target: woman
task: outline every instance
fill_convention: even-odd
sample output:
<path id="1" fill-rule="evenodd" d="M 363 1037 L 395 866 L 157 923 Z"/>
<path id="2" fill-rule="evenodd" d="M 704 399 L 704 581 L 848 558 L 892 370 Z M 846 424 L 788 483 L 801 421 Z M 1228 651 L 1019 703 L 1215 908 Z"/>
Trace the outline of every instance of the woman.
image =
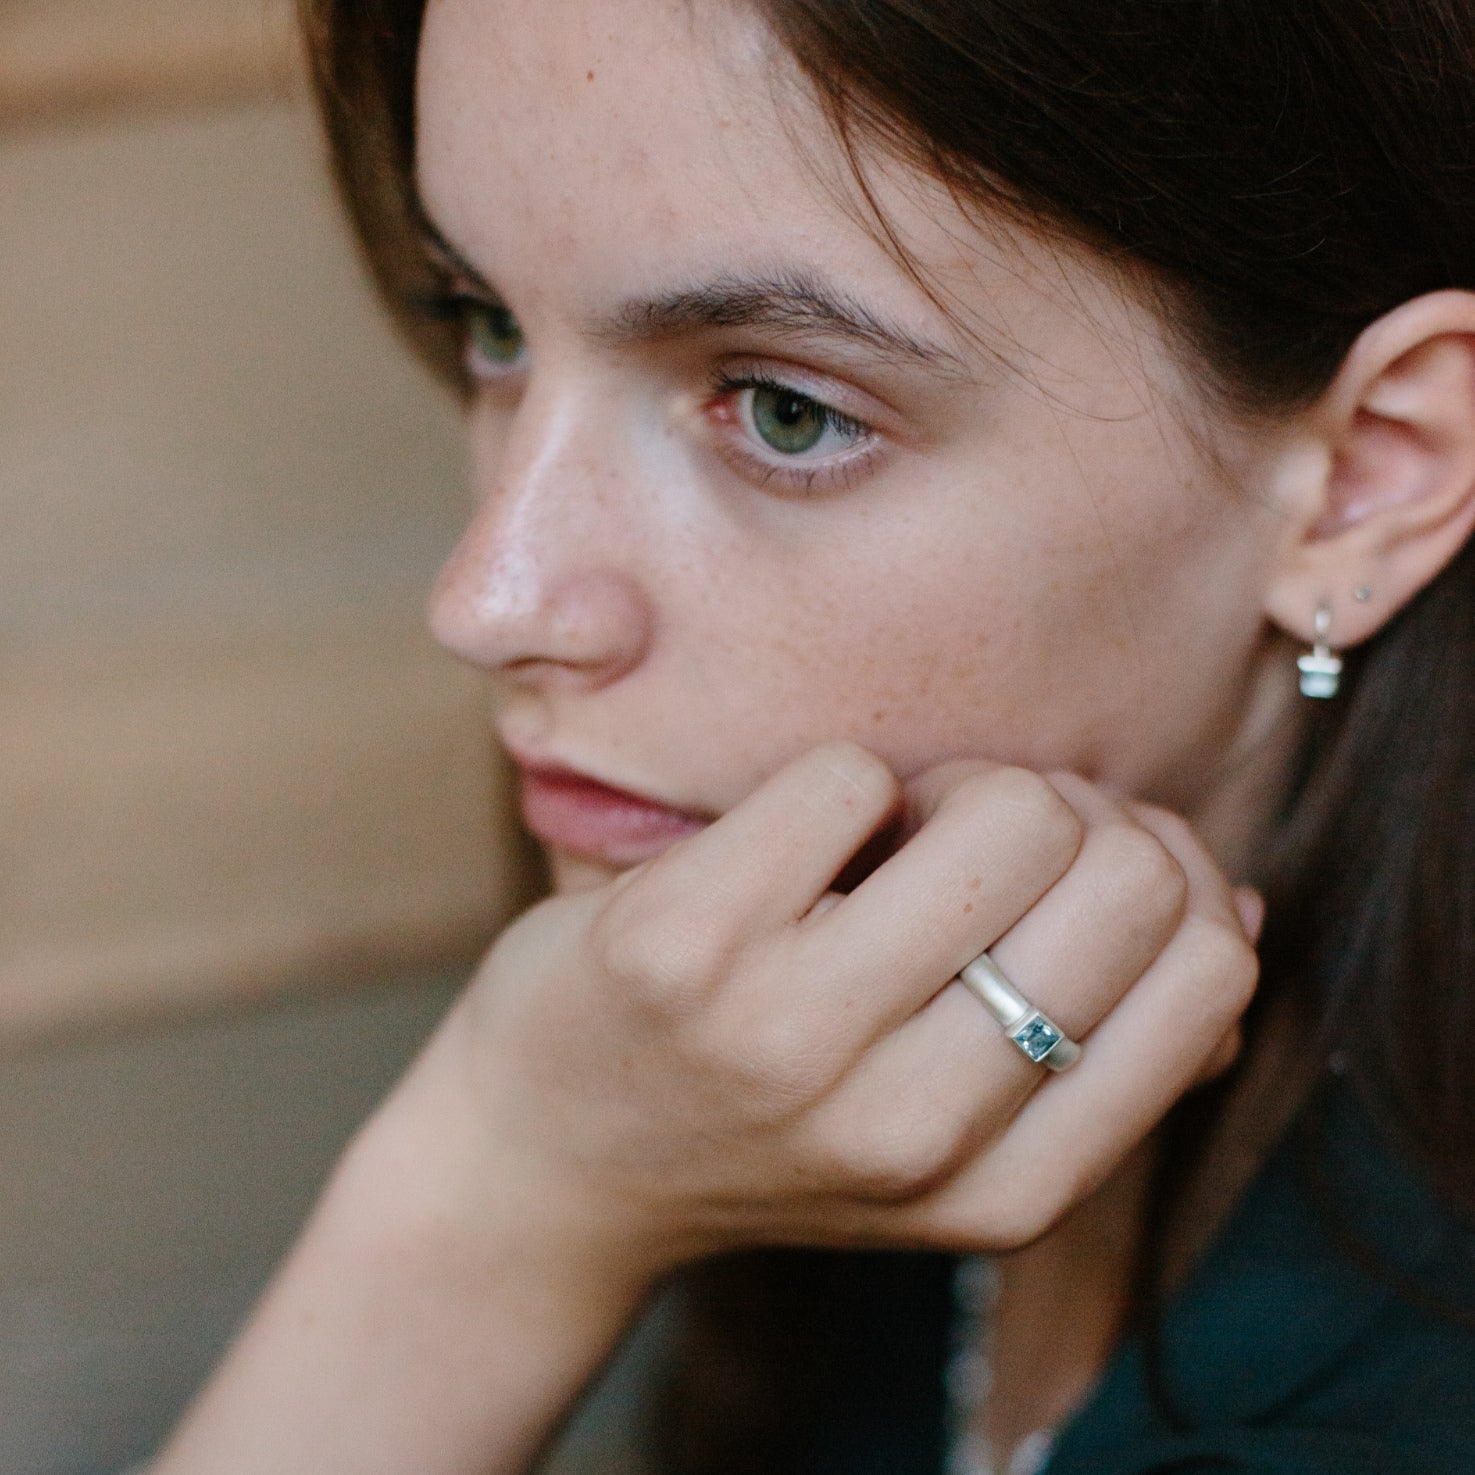
<path id="1" fill-rule="evenodd" d="M 1190 3 L 952 0 L 314 1 L 307 23 L 348 204 L 391 301 L 466 396 L 478 507 L 431 606 L 438 638 L 495 677 L 498 731 L 521 770 L 525 818 L 548 852 L 557 894 L 514 924 L 391 1100 L 363 1130 L 256 1316 L 158 1464 L 159 1471 L 522 1471 L 656 1284 L 725 1250 L 792 1249 L 696 1272 L 665 1434 L 670 1468 L 781 1472 L 1047 1467 L 1052 1473 L 1455 1471 L 1475 1425 L 1469 1294 L 1475 787 L 1475 21 L 1460 0 Z M 946 1257 L 798 1255 L 792 1247 L 1001 1253 L 989 1305 L 952 1315 Z M 1263 984 L 1247 1016 L 1261 904 Z M 944 1397 L 946 1338 L 963 1343 Z M 986 1347 L 991 1378 L 961 1376 Z"/>

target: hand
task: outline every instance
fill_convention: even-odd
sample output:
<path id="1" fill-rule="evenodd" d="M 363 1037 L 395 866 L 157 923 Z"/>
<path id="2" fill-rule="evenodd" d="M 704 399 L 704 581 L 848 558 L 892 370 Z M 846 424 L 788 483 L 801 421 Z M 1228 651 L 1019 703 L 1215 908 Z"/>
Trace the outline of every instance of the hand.
<path id="1" fill-rule="evenodd" d="M 1256 957 L 1234 894 L 1184 821 L 1146 806 L 1116 802 L 1079 778 L 979 763 L 952 764 L 922 777 L 904 794 L 881 761 L 850 744 L 831 744 L 794 762 L 709 828 L 601 890 L 546 901 L 506 931 L 444 1029 L 455 1037 L 480 1132 L 489 1192 L 539 1206 L 589 1255 L 613 1257 L 650 1278 L 707 1251 L 756 1243 L 899 1244 L 997 1250 L 1033 1239 L 1102 1180 L 1203 1072 L 1220 1063 L 1256 981 Z M 1027 997 L 1085 1045 L 1082 1061 L 1056 1077 L 1025 1059 L 953 975 L 986 947 Z M 831 887 L 858 849 L 901 812 L 910 838 L 846 896 Z"/>

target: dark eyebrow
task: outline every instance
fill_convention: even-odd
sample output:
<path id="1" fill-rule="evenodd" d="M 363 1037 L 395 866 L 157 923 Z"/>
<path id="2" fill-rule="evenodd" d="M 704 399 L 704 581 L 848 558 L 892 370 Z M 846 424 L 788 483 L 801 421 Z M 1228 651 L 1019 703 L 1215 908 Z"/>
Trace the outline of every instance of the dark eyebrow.
<path id="1" fill-rule="evenodd" d="M 913 363 L 947 377 L 967 377 L 967 368 L 954 352 L 886 322 L 846 292 L 825 282 L 817 273 L 795 269 L 766 276 L 727 275 L 697 287 L 627 302 L 592 328 L 594 338 L 617 345 L 729 328 L 754 327 L 783 336 L 836 339 L 862 347 L 887 359 Z M 436 266 L 494 302 L 502 299 L 481 274 L 447 238 L 422 208 L 418 222 L 425 250 Z"/>
<path id="2" fill-rule="evenodd" d="M 816 272 L 795 271 L 766 276 L 723 276 L 704 285 L 627 303 L 595 329 L 595 335 L 606 342 L 623 343 L 728 328 L 755 327 L 786 336 L 838 339 L 861 346 L 886 358 L 917 363 L 936 373 L 963 374 L 964 366 L 954 353 L 885 321 L 847 293 L 827 284 Z"/>

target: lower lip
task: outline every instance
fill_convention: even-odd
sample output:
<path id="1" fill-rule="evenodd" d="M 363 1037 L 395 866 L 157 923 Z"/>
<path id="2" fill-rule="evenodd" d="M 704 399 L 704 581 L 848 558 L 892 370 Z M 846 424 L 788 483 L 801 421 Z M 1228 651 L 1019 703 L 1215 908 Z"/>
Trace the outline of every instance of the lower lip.
<path id="1" fill-rule="evenodd" d="M 706 821 L 686 813 L 656 805 L 635 796 L 578 776 L 522 771 L 521 805 L 524 822 L 534 836 L 548 846 L 617 865 L 634 865 L 655 857 L 675 842 L 705 828 Z"/>

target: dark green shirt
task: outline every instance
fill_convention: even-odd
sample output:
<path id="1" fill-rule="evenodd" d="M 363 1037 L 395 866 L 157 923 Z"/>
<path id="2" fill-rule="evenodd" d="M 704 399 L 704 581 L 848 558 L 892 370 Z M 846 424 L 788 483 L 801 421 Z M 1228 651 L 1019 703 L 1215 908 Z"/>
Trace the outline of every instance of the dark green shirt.
<path id="1" fill-rule="evenodd" d="M 1475 1475 L 1475 1234 L 1454 1221 L 1339 1088 L 1323 1093 L 1296 1131 L 1271 1157 L 1197 1269 L 1163 1311 L 1152 1357 L 1137 1339 L 1121 1348 L 1086 1404 L 1063 1430 L 1047 1475 Z M 786 1475 L 940 1475 L 948 1442 L 943 1376 L 949 1331 L 951 1263 L 939 1257 L 866 1255 L 816 1259 L 795 1273 L 831 1281 L 827 1302 L 846 1329 L 845 1369 L 814 1401 L 801 1446 L 774 1450 L 752 1468 Z"/>
<path id="2" fill-rule="evenodd" d="M 1316 1103 L 1307 1122 L 1273 1155 L 1206 1258 L 1165 1312 L 1155 1346 L 1157 1398 L 1149 1392 L 1148 1359 L 1140 1340 L 1128 1344 L 1109 1367 L 1093 1398 L 1068 1427 L 1048 1468 L 1049 1475 L 1444 1475 L 1473 1475 L 1475 1462 L 1475 1236 L 1444 1211 L 1424 1185 L 1396 1158 L 1344 1092 L 1328 1092 Z"/>

